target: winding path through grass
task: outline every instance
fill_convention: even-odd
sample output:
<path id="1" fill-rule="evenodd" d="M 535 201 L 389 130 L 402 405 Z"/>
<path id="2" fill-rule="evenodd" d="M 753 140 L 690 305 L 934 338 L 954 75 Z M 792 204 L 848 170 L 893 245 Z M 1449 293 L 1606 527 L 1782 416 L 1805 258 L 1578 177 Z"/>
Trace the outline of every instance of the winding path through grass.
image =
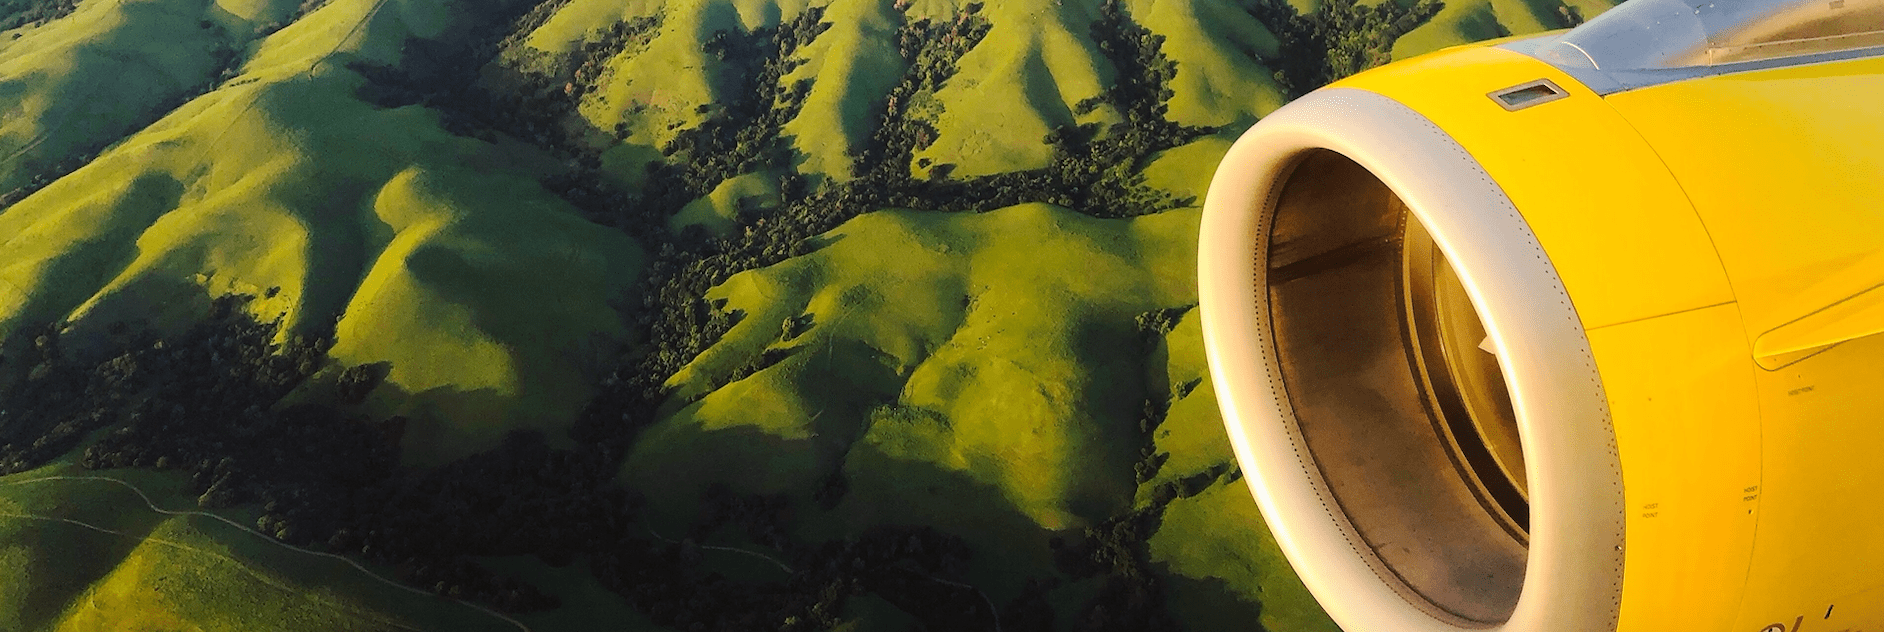
<path id="1" fill-rule="evenodd" d="M 530 627 L 511 617 L 486 607 L 460 599 L 446 597 L 411 587 L 386 578 L 347 557 L 288 545 L 252 528 L 225 517 L 208 512 L 168 510 L 158 506 L 144 491 L 129 482 L 105 476 L 70 476 L 56 475 L 2 483 L 0 486 L 15 486 L 52 481 L 98 481 L 114 483 L 132 491 L 155 513 L 172 516 L 200 516 L 218 521 L 255 536 L 270 544 L 301 553 L 340 561 L 356 569 L 375 581 L 413 594 L 446 599 L 504 621 L 525 632 L 534 632 Z M 268 578 L 231 557 L 180 543 L 146 536 L 142 540 L 196 552 L 227 560 L 274 587 L 290 592 L 294 589 Z M 0 517 L 60 522 L 123 537 L 138 537 L 129 534 L 66 518 L 0 512 Z M 394 623 L 399 628 L 418 631 L 419 629 Z M 338 604 L 328 604 L 336 609 L 347 610 Z"/>

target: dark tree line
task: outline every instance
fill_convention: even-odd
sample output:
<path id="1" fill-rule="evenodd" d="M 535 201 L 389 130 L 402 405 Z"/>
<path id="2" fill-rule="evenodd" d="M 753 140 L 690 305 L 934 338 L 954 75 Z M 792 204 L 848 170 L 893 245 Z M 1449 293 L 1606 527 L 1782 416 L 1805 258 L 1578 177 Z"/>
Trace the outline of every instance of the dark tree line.
<path id="1" fill-rule="evenodd" d="M 82 453 L 81 464 L 96 469 L 139 467 L 184 471 L 204 507 L 259 503 L 258 529 L 290 544 L 347 554 L 395 566 L 404 582 L 516 612 L 556 607 L 554 597 L 475 562 L 481 556 L 533 555 L 555 567 L 585 559 L 598 581 L 661 625 L 689 631 L 819 630 L 836 624 L 850 596 L 875 594 L 936 630 L 1050 630 L 1055 615 L 1045 599 L 1055 580 L 1038 580 L 996 613 L 979 591 L 958 583 L 971 552 L 960 538 L 928 527 L 881 526 L 828 543 L 793 540 L 788 501 L 716 490 L 703 499 L 706 510 L 674 541 L 656 535 L 640 520 L 639 499 L 614 482 L 622 459 L 669 395 L 663 384 L 734 324 L 739 316 L 700 298 L 731 275 L 808 253 L 822 234 L 859 215 L 889 207 L 978 213 L 1025 202 L 1049 202 L 1099 217 L 1132 217 L 1190 204 L 1147 186 L 1137 174 L 1154 155 L 1214 131 L 1175 124 L 1165 117 L 1175 67 L 1160 51 L 1162 38 L 1139 26 L 1116 0 L 1105 3 L 1091 35 L 1120 78 L 1106 93 L 1075 107 L 1081 115 L 1109 105 L 1122 119 L 1108 126 L 1064 126 L 1046 137 L 1054 157 L 1041 169 L 971 178 L 910 177 L 913 155 L 937 136 L 914 102 L 943 88 L 991 27 L 974 3 L 949 20 L 905 23 L 896 39 L 906 70 L 881 110 L 848 182 L 814 184 L 796 173 L 779 131 L 801 108 L 810 85 L 782 81 L 800 62 L 796 54 L 828 28 L 816 8 L 773 28 L 716 34 L 707 45 L 734 85 L 731 101 L 706 107 L 704 124 L 678 132 L 640 191 L 618 191 L 600 178 L 598 152 L 570 124 L 577 101 L 600 77 L 604 62 L 646 44 L 659 18 L 624 22 L 570 56 L 518 71 L 512 89 L 495 90 L 477 78 L 566 1 L 475 0 L 470 14 L 482 16 L 448 38 L 408 40 L 400 67 L 354 65 L 368 80 L 359 96 L 384 107 L 422 105 L 439 111 L 449 131 L 475 137 L 511 136 L 569 160 L 574 168 L 543 183 L 598 222 L 627 230 L 652 253 L 641 304 L 625 311 L 642 338 L 599 383 L 598 394 L 569 431 L 578 448 L 553 449 L 538 435 L 517 432 L 493 450 L 426 471 L 401 468 L 396 460 L 405 423 L 349 413 L 389 375 L 385 364 L 342 368 L 328 385 L 307 383 L 330 364 L 327 340 L 288 337 L 279 344 L 277 326 L 247 318 L 240 298 L 218 299 L 204 323 L 171 336 L 119 326 L 107 339 L 71 344 L 49 327 L 0 368 L 0 472 L 19 472 L 71 451 L 93 431 L 108 430 Z M 1170 501 L 1195 494 L 1234 471 L 1208 471 L 1158 486 L 1150 505 L 1056 543 L 1055 558 L 1067 577 L 1105 577 L 1102 592 L 1078 613 L 1077 630 L 1172 630 L 1144 545 Z M 659 228 L 672 213 L 730 178 L 761 171 L 780 173 L 780 208 L 748 215 L 729 236 L 671 235 Z M 706 540 L 729 532 L 773 551 L 792 570 L 776 581 L 736 581 L 705 569 Z M 1138 480 L 1152 481 L 1164 463 L 1150 439 L 1170 400 L 1155 396 L 1145 402 Z M 1183 310 L 1166 310 L 1140 318 L 1148 343 L 1167 332 Z M 846 487 L 840 472 L 817 495 L 820 509 L 832 509 Z M 284 401 L 296 389 L 318 395 L 301 404 Z M 784 357 L 760 356 L 752 371 Z"/>
<path id="2" fill-rule="evenodd" d="M 176 410 L 198 404 L 212 407 L 217 419 L 239 420 L 230 423 L 254 423 L 262 413 L 255 402 L 277 400 L 319 367 L 324 348 L 319 341 L 290 337 L 285 344 L 274 344 L 275 328 L 238 317 L 243 299 L 227 298 L 213 302 L 207 319 L 174 336 L 164 337 L 121 325 L 111 327 L 108 340 L 88 341 L 72 349 L 58 327 L 40 327 L 22 357 L 3 363 L 12 369 L 0 385 L 0 474 L 32 469 L 75 448 L 87 433 L 109 426 L 120 426 L 110 437 L 177 422 Z M 156 456 L 114 454 L 110 461 L 133 465 L 156 465 Z"/>
<path id="3" fill-rule="evenodd" d="M 9 473 L 37 467 L 73 449 L 87 432 L 106 431 L 83 450 L 78 463 L 89 469 L 150 468 L 182 472 L 206 509 L 254 503 L 264 510 L 254 527 L 287 544 L 349 555 L 393 566 L 401 580 L 421 588 L 519 613 L 556 607 L 558 601 L 525 582 L 491 571 L 474 558 L 531 554 L 556 567 L 586 558 L 600 584 L 622 595 L 657 623 L 685 630 L 816 630 L 834 625 L 851 595 L 876 594 L 931 620 L 966 623 L 946 629 L 974 629 L 994 618 L 977 592 L 954 584 L 970 554 L 960 539 L 923 527 L 879 526 L 849 538 L 809 544 L 788 538 L 790 506 L 780 497 L 744 496 L 717 489 L 703 498 L 705 509 L 677 541 L 658 537 L 639 519 L 637 498 L 613 481 L 620 462 L 594 449 L 552 450 L 537 433 L 513 432 L 500 447 L 429 470 L 404 469 L 397 464 L 404 419 L 371 420 L 343 409 L 377 387 L 389 368 L 383 365 L 348 366 L 325 390 L 308 379 L 333 362 L 325 355 L 328 341 L 293 337 L 277 343 L 278 325 L 257 322 L 242 311 L 246 298 L 217 299 L 206 321 L 173 335 L 117 326 L 110 337 L 70 349 L 65 338 L 50 328 L 12 365 L 0 394 L 8 409 L 0 419 L 0 458 Z M 725 555 L 700 543 L 728 529 L 772 551 L 793 570 L 776 581 L 736 581 L 702 569 L 704 555 Z M 328 394 L 336 406 L 288 401 L 296 390 Z"/>
<path id="4" fill-rule="evenodd" d="M 699 297 L 734 274 L 770 265 L 814 249 L 816 237 L 859 215 L 888 207 L 946 211 L 986 211 L 1027 202 L 1052 202 L 1100 217 L 1130 217 L 1188 204 L 1145 186 L 1136 174 L 1155 153 L 1186 143 L 1211 130 L 1179 126 L 1163 118 L 1174 66 L 1157 51 L 1163 39 L 1135 24 L 1116 2 L 1109 2 L 1093 32 L 1123 80 L 1101 98 L 1121 110 L 1124 120 L 1102 131 L 1094 127 L 1066 128 L 1047 138 L 1056 148 L 1049 167 L 961 180 L 912 178 L 908 171 L 915 149 L 936 134 L 927 122 L 913 117 L 908 109 L 916 94 L 939 90 L 955 72 L 957 60 L 984 38 L 990 27 L 974 3 L 945 24 L 922 20 L 902 26 L 897 39 L 906 67 L 856 165 L 857 178 L 811 190 L 800 177 L 787 176 L 780 189 L 784 204 L 770 215 L 743 218 L 746 224 L 731 236 L 701 242 L 656 234 L 648 246 L 653 255 L 637 320 L 649 331 L 645 343 L 603 381 L 604 394 L 575 427 L 578 441 L 627 445 L 640 425 L 649 422 L 666 393 L 664 382 L 738 320 Z M 669 183 L 656 194 L 655 217 L 643 217 L 636 225 L 655 223 L 724 179 L 746 171 L 709 167 L 660 167 Z M 746 127 L 710 125 L 680 138 L 711 138 L 710 146 L 725 148 L 729 138 L 754 138 L 746 153 L 727 154 L 783 156 L 776 129 L 788 119 L 759 116 Z M 803 20 L 778 31 L 799 43 L 762 49 L 783 56 L 823 30 Z M 762 89 L 750 92 L 775 115 L 796 113 L 796 104 L 777 107 L 775 93 Z M 689 155 L 707 140 L 678 141 L 677 155 Z M 756 67 L 789 69 L 791 61 L 769 61 Z M 675 184 L 675 173 L 700 174 Z M 784 76 L 778 71 L 760 73 L 762 77 Z M 745 169 L 766 164 L 754 158 Z"/>
<path id="5" fill-rule="evenodd" d="M 619 463 L 594 449 L 556 450 L 531 433 L 514 433 L 498 448 L 432 470 L 412 471 L 396 466 L 403 419 L 371 420 L 330 405 L 283 401 L 330 362 L 326 341 L 294 337 L 277 342 L 278 326 L 247 317 L 241 296 L 216 300 L 208 319 L 172 336 L 115 326 L 108 338 L 70 349 L 55 329 L 38 335 L 0 394 L 9 408 L 0 421 L 6 472 L 29 470 L 71 449 L 85 432 L 110 429 L 81 453 L 80 465 L 94 469 L 141 467 L 185 472 L 203 507 L 261 504 L 256 528 L 288 544 L 357 556 L 397 567 L 400 579 L 446 596 L 483 602 L 513 612 L 556 607 L 556 599 L 473 561 L 484 556 L 535 555 L 555 567 L 585 557 L 601 582 L 661 624 L 689 630 L 813 630 L 833 626 L 850 596 L 875 594 L 938 629 L 990 629 L 998 616 L 1006 630 L 1046 629 L 1054 617 L 1043 596 L 1055 584 L 1044 579 L 995 613 L 980 593 L 957 582 L 971 553 L 960 539 L 926 527 L 880 526 L 841 540 L 807 544 L 788 537 L 790 505 L 783 497 L 743 496 L 716 488 L 704 497 L 704 510 L 678 541 L 660 538 L 639 521 L 637 498 L 612 482 Z M 1059 547 L 1055 557 L 1070 578 L 1107 576 L 1103 593 L 1083 608 L 1078 630 L 1168 629 L 1156 577 L 1148 571 L 1144 545 L 1169 501 L 1196 494 L 1227 473 L 1218 469 L 1162 485 L 1147 509 L 1116 518 Z M 727 529 L 774 551 L 793 571 L 774 582 L 738 582 L 700 568 L 707 551 L 700 543 Z M 336 371 L 330 398 L 342 406 L 362 399 L 386 377 L 386 365 L 363 365 Z M 1166 331 L 1183 310 L 1163 310 L 1143 317 L 1148 343 Z M 1147 444 L 1163 410 L 1143 432 Z"/>
<path id="6" fill-rule="evenodd" d="M 77 8 L 78 0 L 0 0 L 0 31 L 16 29 L 26 25 L 39 26 L 51 21 L 67 16 Z"/>
<path id="7" fill-rule="evenodd" d="M 1276 34 L 1279 41 L 1279 55 L 1270 62 L 1276 66 L 1276 77 L 1291 99 L 1351 74 L 1387 63 L 1391 58 L 1391 48 L 1398 38 L 1428 21 L 1445 6 L 1440 0 L 1417 0 L 1408 6 L 1397 2 L 1380 2 L 1367 7 L 1354 0 L 1327 0 L 1309 14 L 1300 14 L 1285 0 L 1258 0 L 1249 11 Z"/>
<path id="8" fill-rule="evenodd" d="M 902 79 L 888 94 L 870 139 L 854 159 L 852 170 L 854 176 L 893 187 L 898 184 L 908 186 L 908 171 L 914 152 L 930 145 L 939 134 L 929 122 L 912 116 L 910 111 L 919 96 L 933 95 L 956 72 L 959 59 L 979 44 L 992 26 L 980 13 L 981 3 L 972 3 L 955 19 L 937 23 L 924 19 L 903 25 L 897 32 L 897 49 L 907 68 Z"/>
<path id="9" fill-rule="evenodd" d="M 781 183 L 782 207 L 768 216 L 743 218 L 746 229 L 716 240 L 657 239 L 641 319 L 650 332 L 646 344 L 604 380 L 602 392 L 572 432 L 583 444 L 628 446 L 665 398 L 664 381 L 735 323 L 738 318 L 699 298 L 730 275 L 803 254 L 815 246 L 815 237 L 862 213 L 893 207 L 954 211 L 985 211 L 1031 201 L 1051 202 L 1101 217 L 1129 217 L 1189 204 L 1145 186 L 1136 174 L 1155 153 L 1184 144 L 1212 130 L 1179 126 L 1164 118 L 1175 66 L 1158 51 L 1163 39 L 1136 24 L 1117 2 L 1108 2 L 1094 28 L 1095 40 L 1120 74 L 1120 82 L 1096 100 L 1079 105 L 1086 111 L 1104 104 L 1117 108 L 1123 120 L 1102 130 L 1095 126 L 1062 128 L 1044 140 L 1054 147 L 1053 161 L 1044 169 L 960 180 L 911 178 L 909 171 L 914 152 L 936 138 L 934 127 L 910 113 L 917 95 L 939 91 L 956 71 L 956 62 L 984 38 L 991 27 L 972 4 L 952 21 L 907 23 L 899 32 L 898 47 L 907 67 L 903 80 L 891 91 L 870 142 L 859 152 L 853 180 L 812 190 L 797 178 Z M 1078 578 L 1109 573 L 1104 594 L 1085 607 L 1080 630 L 1171 628 L 1155 577 L 1146 570 L 1144 538 L 1151 534 L 1164 505 L 1188 490 L 1169 485 L 1152 509 L 1119 518 L 1065 549 L 1069 559 L 1109 552 L 1115 562 L 1089 567 L 1068 566 Z M 895 575 L 864 586 L 940 629 L 987 629 L 991 622 L 973 617 L 973 600 L 962 590 L 939 611 L 890 596 L 894 586 L 915 587 L 924 600 L 942 598 L 938 584 Z M 1043 598 L 1054 582 L 1042 579 L 999 613 L 1005 629 L 1049 629 L 1054 615 Z M 755 163 L 732 169 L 682 171 L 707 177 L 683 181 L 685 194 L 648 207 L 666 215 L 726 178 L 769 165 Z M 820 506 L 829 510 L 843 494 L 846 481 L 837 473 L 818 492 Z M 764 135 L 748 135 L 770 145 L 747 148 L 779 152 L 775 124 L 759 118 Z M 1144 436 L 1147 445 L 1164 408 L 1148 402 Z M 1142 474 L 1148 481 L 1162 461 L 1148 448 Z M 706 128 L 705 138 L 725 138 L 725 128 Z M 761 357 L 760 366 L 779 359 Z"/>
<path id="10" fill-rule="evenodd" d="M 527 35 L 547 21 L 567 0 L 550 0 L 536 4 L 523 0 L 475 0 L 460 31 L 435 38 L 409 37 L 404 43 L 400 65 L 391 66 L 354 62 L 348 66 L 368 80 L 356 93 L 361 100 L 386 108 L 420 105 L 438 112 L 445 130 L 451 133 L 493 141 L 501 134 L 538 146 L 553 155 L 591 167 L 599 163 L 599 152 L 566 129 L 583 94 L 593 90 L 604 62 L 622 52 L 646 44 L 660 24 L 659 18 L 640 18 L 614 24 L 596 41 L 586 42 L 567 57 L 558 58 L 530 50 L 522 44 Z M 507 70 L 505 89 L 491 89 L 480 74 L 490 66 Z M 574 185 L 561 181 L 550 188 L 559 191 Z"/>
<path id="11" fill-rule="evenodd" d="M 1195 496 L 1226 477 L 1232 482 L 1241 477 L 1225 464 L 1156 485 L 1145 505 L 1084 530 L 1069 540 L 1055 537 L 1050 543 L 1055 563 L 1063 574 L 1076 580 L 1104 576 L 1101 592 L 1082 606 L 1073 628 L 1081 632 L 1173 632 L 1182 629 L 1165 608 L 1164 593 L 1158 577 L 1151 569 L 1148 539 L 1157 532 L 1167 507 L 1175 500 Z M 1138 431 L 1141 459 L 1135 466 L 1136 481 L 1142 485 L 1156 478 L 1170 454 L 1157 452 L 1155 437 L 1173 402 L 1189 392 L 1166 393 L 1163 385 L 1149 384 Z M 1147 357 L 1193 306 L 1153 310 L 1137 317 L 1139 341 Z"/>

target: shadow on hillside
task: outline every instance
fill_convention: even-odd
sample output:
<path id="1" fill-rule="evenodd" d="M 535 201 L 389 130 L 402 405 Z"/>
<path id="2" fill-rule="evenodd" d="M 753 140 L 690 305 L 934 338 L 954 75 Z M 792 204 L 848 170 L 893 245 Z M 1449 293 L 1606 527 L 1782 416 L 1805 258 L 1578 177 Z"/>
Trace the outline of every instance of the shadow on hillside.
<path id="1" fill-rule="evenodd" d="M 1030 577 L 1058 577 L 1049 543 L 1060 532 L 1042 526 L 1013 503 L 1000 488 L 976 479 L 966 473 L 924 461 L 895 458 L 868 444 L 858 443 L 845 461 L 843 471 L 849 488 L 835 509 L 806 517 L 807 532 L 825 532 L 835 536 L 855 534 L 875 525 L 925 525 L 962 538 L 973 553 L 962 581 L 978 586 L 1000 605 L 1019 598 Z M 1070 525 L 1067 530 L 1075 530 L 1084 525 Z"/>
<path id="2" fill-rule="evenodd" d="M 59 510 L 42 512 L 18 511 L 21 515 L 40 515 L 40 518 L 0 516 L 0 550 L 15 551 L 15 566 L 6 569 L 7 581 L 17 593 L 17 616 L 24 629 L 52 629 L 75 600 L 85 596 L 95 583 L 115 571 L 169 517 L 146 510 L 130 491 L 107 483 L 60 482 L 35 484 L 60 487 Z M 126 511 L 85 511 L 99 502 L 87 502 L 87 496 L 110 494 L 114 501 L 101 505 L 106 508 L 125 507 Z M 14 494 L 53 493 L 51 489 L 33 490 L 29 487 L 0 487 Z M 66 520 L 113 530 L 118 534 L 101 532 Z M 0 479 L 2 481 L 35 477 L 37 473 Z"/>
<path id="3" fill-rule="evenodd" d="M 167 175 L 147 174 L 134 179 L 124 192 L 111 201 L 110 208 L 92 210 L 94 216 L 111 218 L 115 228 L 75 245 L 49 261 L 39 277 L 47 281 L 33 287 L 9 287 L 2 291 L 16 292 L 24 300 L 13 311 L 15 322 L 56 322 L 93 297 L 73 292 L 103 287 L 138 257 L 137 240 L 164 215 L 177 207 L 183 191 L 182 184 Z M 181 293 L 182 302 L 167 300 L 145 305 L 121 305 L 124 301 L 107 301 L 93 310 L 104 317 L 90 320 L 105 322 L 140 319 L 170 321 L 196 317 L 208 312 L 209 298 L 200 291 Z M 10 342 L 31 341 L 28 336 L 9 336 Z"/>
<path id="4" fill-rule="evenodd" d="M 1215 577 L 1194 578 L 1172 572 L 1168 564 L 1158 563 L 1157 570 L 1163 581 L 1166 598 L 1173 615 L 1185 624 L 1185 629 L 1194 632 L 1266 632 L 1259 619 L 1262 612 L 1261 604 L 1245 600 L 1225 580 Z"/>

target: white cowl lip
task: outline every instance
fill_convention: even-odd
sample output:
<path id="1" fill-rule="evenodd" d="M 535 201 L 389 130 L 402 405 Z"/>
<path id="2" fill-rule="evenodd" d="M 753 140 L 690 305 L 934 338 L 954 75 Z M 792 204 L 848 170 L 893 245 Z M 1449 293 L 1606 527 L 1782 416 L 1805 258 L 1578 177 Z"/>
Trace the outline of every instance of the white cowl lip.
<path id="1" fill-rule="evenodd" d="M 1518 209 L 1468 151 L 1427 118 L 1386 96 L 1360 89 L 1319 90 L 1276 111 L 1246 132 L 1217 168 L 1203 212 L 1199 250 L 1200 315 L 1214 384 L 1232 444 L 1258 504 L 1291 564 L 1331 617 L 1348 632 L 1444 632 L 1457 630 L 1564 631 L 1615 630 L 1620 610 L 1625 539 L 1623 481 L 1608 407 L 1588 339 L 1556 270 Z M 1367 169 L 1404 201 L 1454 266 L 1495 346 L 1517 415 L 1530 491 L 1530 537 L 1523 589 L 1510 619 L 1491 628 L 1449 615 L 1411 590 L 1365 545 L 1334 500 L 1296 424 L 1275 357 L 1265 280 L 1269 221 L 1282 186 L 1301 157 L 1317 148 L 1338 152 Z"/>

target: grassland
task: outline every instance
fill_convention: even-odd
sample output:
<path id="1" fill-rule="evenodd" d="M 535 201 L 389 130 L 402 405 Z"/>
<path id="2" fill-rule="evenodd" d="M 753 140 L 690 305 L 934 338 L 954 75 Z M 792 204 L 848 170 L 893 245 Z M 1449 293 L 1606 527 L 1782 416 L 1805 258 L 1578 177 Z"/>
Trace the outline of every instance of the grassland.
<path id="1" fill-rule="evenodd" d="M 394 60 L 395 44 L 415 31 L 437 33 L 451 26 L 437 4 L 339 0 L 273 34 L 222 88 L 200 96 L 0 214 L 0 281 L 13 292 L 0 305 L 0 331 L 19 331 L 46 322 L 103 323 L 139 319 L 171 328 L 199 316 L 209 297 L 234 292 L 270 296 L 255 307 L 260 318 L 282 317 L 292 331 L 330 333 L 337 338 L 335 356 L 349 363 L 393 362 L 392 389 L 368 407 L 421 420 L 415 462 L 440 462 L 488 447 L 512 427 L 566 423 L 587 397 L 581 368 L 626 334 L 611 304 L 625 298 L 640 263 L 639 247 L 619 233 L 588 223 L 490 144 L 444 133 L 435 115 L 422 108 L 379 109 L 354 97 L 362 78 L 336 65 L 329 55 Z"/>
<path id="2" fill-rule="evenodd" d="M 1399 38 L 1392 46 L 1393 59 L 1403 59 L 1450 46 L 1489 39 L 1571 27 L 1597 15 L 1619 3 L 1606 0 L 1453 0 L 1429 22 Z"/>
<path id="3" fill-rule="evenodd" d="M 1148 539 L 1148 561 L 1167 583 L 1173 615 L 1190 630 L 1236 629 L 1258 613 L 1268 630 L 1332 630 L 1266 536 L 1253 501 L 1230 472 L 1235 466 L 1207 383 L 1195 314 L 1147 347 L 1134 325 L 1137 315 L 1189 303 L 1194 209 L 1129 220 L 1095 220 L 1052 206 L 1031 205 L 972 215 L 889 211 L 860 217 L 828 235 L 819 251 L 769 268 L 736 276 L 708 295 L 747 316 L 673 380 L 679 408 L 646 432 L 621 474 L 653 502 L 653 520 L 678 529 L 702 511 L 696 501 L 709 486 L 722 485 L 743 493 L 786 495 L 802 506 L 824 504 L 826 510 L 800 520 L 803 537 L 827 537 L 878 522 L 929 524 L 963 535 L 978 554 L 965 576 L 998 602 L 1020 598 L 1030 581 L 1057 577 L 1066 587 L 1048 594 L 1076 611 L 1090 588 L 1056 567 L 1048 540 L 1076 535 L 1155 497 L 1159 487 L 1213 472 L 1208 489 L 1164 506 L 1162 523 Z M 1169 409 L 1148 443 L 1139 429 L 1145 402 L 1168 402 Z M 1161 458 L 1158 474 L 1138 482 L 1131 476 L 1143 446 Z M 1182 153 L 1222 151 L 1218 141 Z M 841 496 L 831 497 L 832 480 L 844 480 Z"/>
<path id="4" fill-rule="evenodd" d="M 200 512 L 177 477 L 148 472 L 120 472 L 107 478 L 65 462 L 0 478 L 0 558 L 8 570 L 7 581 L 0 584 L 0 628 L 23 631 L 154 630 L 161 629 L 323 631 L 385 631 L 431 629 L 516 630 L 516 624 L 472 606 L 425 595 L 382 579 L 393 575 L 389 568 L 358 568 L 341 560 L 291 548 L 235 525 L 254 522 L 253 511 Z"/>
<path id="5" fill-rule="evenodd" d="M 681 486 L 662 484 L 643 491 L 656 498 L 697 496 L 683 486 L 727 481 L 752 492 L 813 491 L 822 477 L 841 466 L 856 483 L 852 491 L 881 499 L 856 503 L 849 511 L 878 515 L 908 512 L 896 505 L 930 505 L 905 491 L 958 487 L 940 483 L 956 476 L 999 492 L 999 501 L 1043 529 L 1056 530 L 1096 523 L 1122 507 L 1137 450 L 1116 431 L 1134 426 L 1143 390 L 1116 386 L 1134 381 L 1138 349 L 1111 345 L 1139 312 L 1182 302 L 1189 291 L 1185 245 L 1194 227 L 1195 213 L 1161 215 L 1125 222 L 1097 220 L 1041 204 L 972 215 L 885 212 L 861 217 L 830 234 L 831 244 L 808 257 L 733 278 L 711 295 L 748 314 L 714 346 L 673 378 L 678 399 L 698 399 L 651 429 L 627 464 L 629 480 L 661 481 L 652 472 L 683 472 Z M 906 460 L 937 470 L 937 479 L 848 469 L 842 455 L 862 449 L 878 469 Z M 983 516 L 939 511 L 945 503 L 928 507 L 929 517 L 974 523 Z M 730 379 L 769 353 L 786 357 L 737 381 Z M 750 438 L 716 447 L 718 436 Z"/>
<path id="6" fill-rule="evenodd" d="M 1196 210 L 1216 163 L 1239 132 L 1315 80 L 1391 52 L 1396 58 L 1478 38 L 1557 27 L 1575 13 L 1527 0 L 1454 2 L 1404 35 L 1381 24 L 1427 7 L 1223 0 L 126 0 L 0 4 L 0 68 L 0 280 L 0 467 L 0 568 L 0 629 L 561 630 L 956 630 L 1333 630 L 1270 541 L 1227 447 L 1204 366 L 1193 305 Z M 279 329 L 213 317 L 221 304 Z M 212 321 L 271 341 L 196 329 Z M 1607 0 L 1572 0 L 1586 18 Z"/>

